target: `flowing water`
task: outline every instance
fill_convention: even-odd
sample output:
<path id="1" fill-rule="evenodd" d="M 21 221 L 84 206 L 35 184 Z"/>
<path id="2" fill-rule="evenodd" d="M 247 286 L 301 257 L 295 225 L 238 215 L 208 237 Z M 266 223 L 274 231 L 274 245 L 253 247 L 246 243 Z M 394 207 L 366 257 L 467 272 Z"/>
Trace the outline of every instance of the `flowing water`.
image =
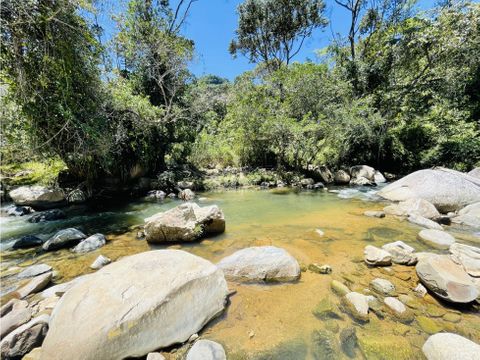
<path id="1" fill-rule="evenodd" d="M 224 314 L 207 325 L 200 336 L 223 343 L 229 359 L 422 359 L 421 348 L 429 334 L 443 330 L 458 333 L 480 343 L 480 316 L 474 307 L 454 307 L 428 295 L 422 299 L 415 296 L 412 290 L 419 283 L 413 267 L 397 265 L 386 268 L 369 268 L 363 262 L 363 248 L 369 244 L 378 246 L 400 239 L 420 251 L 439 252 L 416 240 L 419 227 L 393 217 L 380 219 L 363 216 L 364 210 L 379 210 L 385 206 L 370 189 L 359 190 L 343 189 L 315 192 L 266 191 L 247 189 L 201 194 L 199 205 L 217 204 L 224 210 L 227 225 L 225 233 L 196 243 L 154 246 L 136 238 L 137 232 L 136 226 L 142 224 L 144 218 L 177 205 L 178 201 L 169 200 L 162 202 L 139 201 L 121 205 L 92 208 L 78 207 L 67 209 L 67 219 L 43 224 L 30 224 L 23 218 L 1 217 L 2 249 L 2 293 L 13 291 L 15 285 L 8 281 L 19 268 L 38 263 L 47 263 L 57 271 L 55 282 L 59 283 L 90 272 L 89 266 L 100 253 L 114 260 L 124 256 L 153 249 L 172 248 L 185 250 L 215 262 L 239 249 L 251 246 L 272 245 L 286 249 L 305 267 L 310 263 L 329 264 L 333 269 L 332 274 L 324 275 L 304 271 L 299 281 L 294 283 L 271 285 L 250 285 L 229 283 L 230 290 L 236 290 Z M 333 279 L 341 281 L 355 291 L 367 293 L 371 280 L 378 277 L 390 280 L 396 287 L 397 294 L 410 295 L 409 305 L 417 320 L 407 324 L 399 322 L 387 313 L 370 314 L 370 321 L 365 324 L 355 323 L 343 309 L 340 298 L 331 291 L 330 284 Z M 12 240 L 28 233 L 46 238 L 56 231 L 67 227 L 76 227 L 88 234 L 101 232 L 107 235 L 107 245 L 91 253 L 78 255 L 66 250 L 44 253 L 37 250 L 10 251 Z M 480 244 L 480 235 L 459 227 L 450 227 L 449 231 L 462 242 Z M 327 304 L 335 315 L 320 319 L 312 313 L 319 303 Z M 179 353 L 165 353 L 168 360 L 180 357 Z"/>

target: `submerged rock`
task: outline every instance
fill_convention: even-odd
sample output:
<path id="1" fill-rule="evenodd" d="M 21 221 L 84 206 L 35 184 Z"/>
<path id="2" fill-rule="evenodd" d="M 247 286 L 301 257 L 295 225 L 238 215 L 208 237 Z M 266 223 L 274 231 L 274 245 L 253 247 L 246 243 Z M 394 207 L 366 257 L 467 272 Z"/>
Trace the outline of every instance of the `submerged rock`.
<path id="1" fill-rule="evenodd" d="M 401 336 L 397 336 L 386 334 L 382 334 L 362 332 L 357 332 L 359 348 L 366 359 L 373 360 L 388 360 L 392 359 L 399 360 L 409 360 L 419 358 L 415 354 L 407 338 Z"/>
<path id="2" fill-rule="evenodd" d="M 49 208 L 66 204 L 66 199 L 63 190 L 59 189 L 50 189 L 45 187 L 39 186 L 23 186 L 16 189 L 12 190 L 9 194 L 12 199 L 16 205 L 29 206 L 36 208 Z"/>
<path id="3" fill-rule="evenodd" d="M 369 265 L 378 266 L 386 266 L 391 265 L 392 261 L 391 254 L 386 251 L 371 245 L 367 245 L 364 250 L 364 258 L 365 262 Z"/>
<path id="4" fill-rule="evenodd" d="M 188 242 L 198 240 L 208 234 L 222 233 L 225 229 L 225 221 L 223 213 L 216 205 L 201 207 L 194 203 L 187 203 L 178 206 L 165 212 L 159 213 L 149 218 L 145 219 L 145 230 L 146 240 L 152 243 L 178 241 L 184 241 Z"/>
<path id="5" fill-rule="evenodd" d="M 105 245 L 106 244 L 106 240 L 104 235 L 99 233 L 97 233 L 81 241 L 78 245 L 74 247 L 72 251 L 78 253 L 84 253 L 88 252 L 93 251 Z"/>
<path id="6" fill-rule="evenodd" d="M 480 345 L 475 343 L 474 342 L 459 335 L 451 333 L 438 333 L 429 337 L 421 349 L 428 360 L 451 360 L 455 359 L 468 360 L 478 360 L 480 356 Z"/>
<path id="7" fill-rule="evenodd" d="M 65 293 L 56 308 L 50 323 L 50 329 L 42 346 L 42 359 L 47 360 L 80 358 L 84 360 L 104 359 L 104 360 L 143 356 L 148 353 L 174 344 L 187 341 L 191 335 L 201 330 L 206 323 L 223 311 L 228 291 L 226 282 L 221 270 L 208 261 L 183 251 L 173 250 L 157 250 L 126 257 L 88 276 Z"/>
<path id="8" fill-rule="evenodd" d="M 66 214 L 61 210 L 59 209 L 51 209 L 53 210 L 49 210 L 38 213 L 36 213 L 27 220 L 31 223 L 37 223 L 41 222 L 52 221 L 66 218 Z"/>
<path id="9" fill-rule="evenodd" d="M 394 315 L 397 319 L 403 322 L 409 322 L 413 321 L 414 317 L 413 314 L 402 302 L 397 299 L 393 297 L 386 297 L 385 299 L 384 297 L 384 302 L 387 307 Z"/>
<path id="10" fill-rule="evenodd" d="M 74 228 L 69 228 L 67 229 L 61 230 L 43 244 L 42 247 L 45 251 L 55 250 L 75 245 L 87 237 L 80 231 Z"/>
<path id="11" fill-rule="evenodd" d="M 271 246 L 263 246 L 261 247 L 251 247 L 240 250 L 221 260 L 217 265 L 224 273 L 227 278 L 233 280 L 249 282 L 256 282 L 260 281 L 273 282 L 294 281 L 300 278 L 300 267 L 296 259 L 291 256 L 286 250 Z"/>
<path id="12" fill-rule="evenodd" d="M 342 351 L 350 358 L 354 358 L 355 356 L 355 349 L 357 345 L 357 340 L 356 331 L 354 327 L 350 327 L 343 329 L 340 333 L 340 337 L 341 347 Z"/>
<path id="13" fill-rule="evenodd" d="M 223 346 L 213 341 L 207 340 L 199 340 L 195 342 L 195 343 L 189 351 L 186 357 L 186 360 L 226 360 L 226 356 Z"/>
<path id="14" fill-rule="evenodd" d="M 35 236 L 31 235 L 26 235 L 21 238 L 14 243 L 12 247 L 14 249 L 21 249 L 35 247 L 39 246 L 43 244 L 43 240 Z"/>
<path id="15" fill-rule="evenodd" d="M 470 278 L 460 265 L 455 264 L 448 255 L 435 255 L 420 260 L 416 266 L 416 270 L 417 274 L 424 285 L 438 296 L 448 301 L 458 303 L 468 303 L 474 300 L 479 296 L 479 292 Z"/>
<path id="16" fill-rule="evenodd" d="M 385 279 L 377 278 L 372 280 L 370 284 L 375 291 L 383 295 L 391 295 L 395 293 L 395 286 L 389 281 Z"/>
<path id="17" fill-rule="evenodd" d="M 314 263 L 313 264 L 309 264 L 308 269 L 309 270 L 312 272 L 320 274 L 330 274 L 332 273 L 332 269 L 330 265 L 324 264 L 326 265 L 321 265 Z"/>
<path id="18" fill-rule="evenodd" d="M 337 294 L 341 296 L 343 296 L 351 292 L 350 290 L 347 286 L 340 282 L 336 280 L 332 280 L 330 285 L 333 291 Z"/>
<path id="19" fill-rule="evenodd" d="M 455 211 L 475 202 L 480 202 L 480 179 L 453 170 L 441 168 L 436 168 L 417 171 L 387 186 L 377 193 L 378 195 L 388 200 L 395 201 L 403 201 L 413 198 L 421 198 L 430 202 L 441 212 Z"/>
<path id="20" fill-rule="evenodd" d="M 313 332 L 312 337 L 312 351 L 314 359 L 319 360 L 334 360 L 337 358 L 338 350 L 338 345 L 335 335 L 327 331 L 323 330 L 318 330 Z"/>
<path id="21" fill-rule="evenodd" d="M 385 217 L 385 213 L 382 211 L 366 211 L 365 210 L 364 215 L 370 217 L 383 218 Z"/>
<path id="22" fill-rule="evenodd" d="M 426 229 L 419 232 L 417 236 L 418 239 L 436 248 L 443 249 L 448 249 L 451 245 L 455 243 L 455 238 L 446 232 L 441 230 L 431 229 Z"/>
<path id="23" fill-rule="evenodd" d="M 471 276 L 476 277 L 480 277 L 480 248 L 457 243 L 455 243 L 450 246 L 449 251 L 451 255 L 452 260 L 456 263 L 462 265 L 466 272 Z"/>
<path id="24" fill-rule="evenodd" d="M 312 313 L 318 318 L 324 320 L 331 318 L 336 319 L 341 319 L 342 317 L 337 307 L 332 301 L 329 297 L 325 297 L 319 302 L 313 310 Z"/>

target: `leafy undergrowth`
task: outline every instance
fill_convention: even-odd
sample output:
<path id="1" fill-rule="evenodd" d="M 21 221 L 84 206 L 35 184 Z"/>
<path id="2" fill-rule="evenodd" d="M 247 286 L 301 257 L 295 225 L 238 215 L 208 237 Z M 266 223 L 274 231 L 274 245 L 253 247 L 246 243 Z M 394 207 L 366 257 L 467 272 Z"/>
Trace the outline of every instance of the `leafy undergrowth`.
<path id="1" fill-rule="evenodd" d="M 0 166 L 0 170 L 2 181 L 3 182 L 11 186 L 30 185 L 36 184 L 45 185 L 52 185 L 56 182 L 59 172 L 67 168 L 64 162 L 56 157 L 42 161 L 32 161 L 21 163 L 5 164 Z"/>

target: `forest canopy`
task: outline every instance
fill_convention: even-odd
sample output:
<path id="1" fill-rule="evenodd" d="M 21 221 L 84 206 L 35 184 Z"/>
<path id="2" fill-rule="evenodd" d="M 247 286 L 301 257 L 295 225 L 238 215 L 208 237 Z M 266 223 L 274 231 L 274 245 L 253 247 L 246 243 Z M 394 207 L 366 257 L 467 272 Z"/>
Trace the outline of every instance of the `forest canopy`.
<path id="1" fill-rule="evenodd" d="M 56 157 L 64 162 L 73 176 L 92 182 L 102 177 L 114 177 L 126 182 L 144 175 L 155 176 L 175 166 L 186 164 L 199 168 L 226 166 L 274 167 L 302 171 L 313 165 L 326 164 L 334 169 L 362 163 L 390 172 L 403 173 L 420 168 L 441 165 L 465 171 L 480 163 L 480 4 L 466 1 L 441 2 L 428 11 L 419 11 L 411 1 L 377 1 L 361 0 L 335 1 L 335 5 L 348 12 L 351 19 L 348 35 L 332 40 L 317 61 L 295 62 L 295 55 L 313 30 L 327 27 L 324 2 L 320 0 L 245 0 L 238 8 L 238 29 L 229 49 L 235 56 L 246 56 L 256 67 L 230 81 L 214 75 L 197 78 L 188 69 L 195 52 L 195 43 L 182 34 L 183 24 L 198 1 L 130 0 L 122 13 L 114 17 L 117 29 L 116 35 L 109 43 L 102 40 L 95 2 L 70 0 L 4 0 L 1 7 L 1 71 L 2 162 L 9 163 Z"/>

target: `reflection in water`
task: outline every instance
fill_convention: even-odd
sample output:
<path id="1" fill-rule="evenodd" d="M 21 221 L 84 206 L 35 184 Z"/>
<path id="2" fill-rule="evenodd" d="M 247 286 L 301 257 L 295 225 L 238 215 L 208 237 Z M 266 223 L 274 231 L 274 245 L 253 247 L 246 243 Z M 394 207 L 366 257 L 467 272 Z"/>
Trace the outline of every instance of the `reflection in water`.
<path id="1" fill-rule="evenodd" d="M 402 240 L 419 251 L 436 251 L 417 241 L 416 237 L 419 227 L 392 217 L 381 219 L 363 216 L 363 211 L 380 209 L 385 205 L 376 201 L 372 189 L 363 192 L 346 189 L 338 193 L 320 192 L 291 192 L 279 194 L 267 191 L 245 190 L 209 193 L 200 195 L 207 198 L 200 205 L 217 204 L 224 210 L 227 226 L 225 233 L 196 243 L 151 246 L 144 241 L 136 239 L 136 230 L 128 230 L 134 225 L 142 224 L 144 218 L 179 204 L 175 201 L 161 203 L 141 201 L 119 206 L 95 210 L 78 207 L 67 210 L 68 219 L 44 224 L 30 224 L 21 218 L 2 218 L 2 239 L 4 246 L 24 234 L 40 234 L 44 239 L 60 228 L 76 227 L 88 234 L 104 232 L 109 240 L 106 246 L 92 253 L 78 255 L 66 250 L 44 253 L 33 250 L 3 251 L 2 277 L 8 276 L 7 268 L 17 264 L 21 267 L 42 262 L 50 265 L 58 272 L 57 283 L 92 271 L 88 267 L 100 253 L 115 260 L 120 257 L 152 249 L 175 248 L 185 250 L 215 262 L 239 249 L 250 246 L 271 245 L 286 248 L 303 266 L 311 263 L 328 264 L 334 269 L 329 276 L 304 271 L 298 283 L 263 286 L 229 283 L 230 288 L 237 291 L 224 314 L 204 329 L 202 336 L 223 343 L 230 359 L 340 359 L 344 358 L 403 359 L 421 358 L 421 348 L 432 327 L 461 334 L 475 340 L 480 341 L 480 316 L 470 308 L 458 309 L 442 303 L 428 294 L 423 300 L 415 297 L 412 291 L 418 281 L 413 267 L 394 265 L 390 269 L 368 268 L 362 261 L 364 247 L 368 244 L 380 246 L 388 242 Z M 396 286 L 396 296 L 402 296 L 419 320 L 409 324 L 397 323 L 384 307 L 371 315 L 368 324 L 358 324 L 344 311 L 340 299 L 330 288 L 330 281 L 335 279 L 349 286 L 351 290 L 368 294 L 370 281 L 377 277 L 388 279 Z M 313 311 L 327 301 L 338 316 L 316 317 Z M 458 227 L 451 232 L 464 241 L 480 243 L 480 238 Z M 323 231 L 324 235 L 320 236 L 315 229 Z"/>

